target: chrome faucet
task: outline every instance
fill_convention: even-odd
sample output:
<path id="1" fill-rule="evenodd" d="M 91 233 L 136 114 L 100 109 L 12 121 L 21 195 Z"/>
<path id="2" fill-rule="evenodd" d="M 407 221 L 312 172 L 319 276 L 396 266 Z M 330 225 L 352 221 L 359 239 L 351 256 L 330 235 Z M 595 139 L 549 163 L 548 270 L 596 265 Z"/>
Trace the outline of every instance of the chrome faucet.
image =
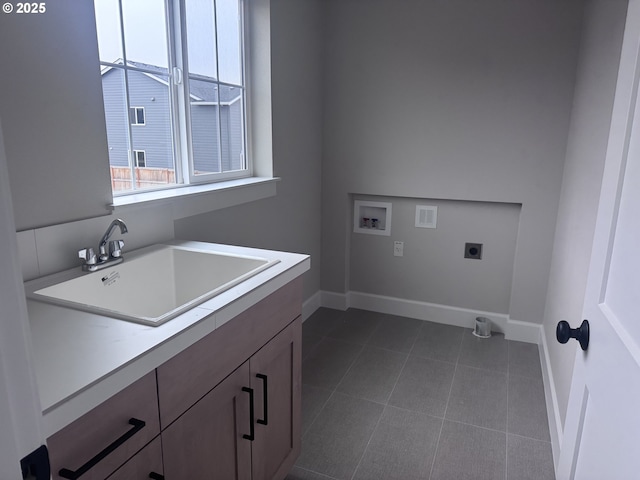
<path id="1" fill-rule="evenodd" d="M 124 244 L 124 240 L 116 240 L 108 241 L 116 227 L 119 227 L 122 235 L 128 232 L 126 224 L 120 219 L 115 219 L 109 226 L 100 241 L 98 249 L 99 253 L 97 256 L 93 248 L 87 247 L 79 250 L 78 257 L 84 260 L 82 267 L 83 271 L 95 271 L 114 265 L 123 262 L 122 251 Z"/>

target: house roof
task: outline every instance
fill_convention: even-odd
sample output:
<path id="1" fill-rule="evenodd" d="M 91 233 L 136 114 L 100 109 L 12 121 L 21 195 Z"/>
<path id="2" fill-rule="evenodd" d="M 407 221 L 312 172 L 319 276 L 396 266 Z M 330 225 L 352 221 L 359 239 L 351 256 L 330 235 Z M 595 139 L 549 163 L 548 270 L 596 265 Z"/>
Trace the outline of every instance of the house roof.
<path id="1" fill-rule="evenodd" d="M 193 102 L 212 102 L 226 104 L 232 103 L 238 99 L 241 91 L 239 88 L 226 85 L 218 84 L 216 78 L 195 74 L 189 75 L 189 86 L 190 96 Z M 144 70 L 142 73 L 155 80 L 167 85 L 169 81 L 169 77 L 167 69 L 159 66 L 132 61 L 127 61 L 127 65 Z M 105 75 L 114 68 L 106 67 L 101 70 L 101 74 Z M 112 64 L 117 65 L 123 65 L 123 59 L 118 59 Z"/>

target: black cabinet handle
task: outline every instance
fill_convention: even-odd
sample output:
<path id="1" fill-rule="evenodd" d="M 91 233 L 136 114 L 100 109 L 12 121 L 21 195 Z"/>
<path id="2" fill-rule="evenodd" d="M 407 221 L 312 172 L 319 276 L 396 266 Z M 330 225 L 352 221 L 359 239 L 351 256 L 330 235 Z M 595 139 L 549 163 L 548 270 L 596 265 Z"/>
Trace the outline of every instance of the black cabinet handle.
<path id="1" fill-rule="evenodd" d="M 165 477 L 162 475 L 155 472 L 151 472 L 147 477 L 153 480 L 164 480 Z"/>
<path id="2" fill-rule="evenodd" d="M 579 341 L 582 350 L 587 350 L 589 344 L 590 330 L 588 320 L 583 320 L 581 326 L 571 330 L 569 323 L 563 320 L 558 323 L 556 331 L 556 338 L 561 343 L 567 343 L 570 338 L 574 338 Z"/>
<path id="3" fill-rule="evenodd" d="M 250 434 L 244 434 L 242 438 L 252 441 L 254 441 L 255 436 L 254 425 L 254 389 L 247 387 L 243 387 L 241 391 L 249 393 L 250 409 Z"/>
<path id="4" fill-rule="evenodd" d="M 264 419 L 258 419 L 256 423 L 263 425 L 268 425 L 268 380 L 267 375 L 261 374 L 256 374 L 256 377 L 263 381 L 263 405 Z"/>
<path id="5" fill-rule="evenodd" d="M 144 421 L 132 418 L 127 422 L 134 427 L 124 434 L 109 445 L 77 470 L 73 471 L 65 468 L 61 469 L 58 473 L 60 477 L 71 480 L 75 480 L 79 478 L 92 468 L 98 463 L 119 447 L 146 425 Z"/>

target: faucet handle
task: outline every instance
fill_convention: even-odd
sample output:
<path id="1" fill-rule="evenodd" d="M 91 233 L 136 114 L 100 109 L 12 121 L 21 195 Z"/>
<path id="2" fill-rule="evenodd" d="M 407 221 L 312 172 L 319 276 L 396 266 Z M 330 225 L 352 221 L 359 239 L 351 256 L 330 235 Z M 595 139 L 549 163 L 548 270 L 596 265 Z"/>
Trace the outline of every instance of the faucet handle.
<path id="1" fill-rule="evenodd" d="M 84 260 L 86 265 L 93 265 L 97 263 L 97 256 L 95 253 L 94 249 L 90 247 L 87 247 L 82 249 L 78 251 L 78 256 L 79 258 Z"/>
<path id="2" fill-rule="evenodd" d="M 113 258 L 118 258 L 122 256 L 122 249 L 124 245 L 124 241 L 120 239 L 121 240 L 114 240 L 109 242 L 109 248 L 110 256 Z"/>

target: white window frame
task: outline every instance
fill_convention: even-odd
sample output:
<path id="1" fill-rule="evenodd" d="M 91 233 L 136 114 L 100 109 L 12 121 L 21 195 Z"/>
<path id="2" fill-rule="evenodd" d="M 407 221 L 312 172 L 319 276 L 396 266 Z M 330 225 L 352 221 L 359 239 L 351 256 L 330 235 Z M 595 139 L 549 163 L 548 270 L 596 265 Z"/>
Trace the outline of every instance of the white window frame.
<path id="1" fill-rule="evenodd" d="M 131 106 L 130 108 L 129 106 L 129 111 L 134 113 L 133 114 L 131 124 L 133 126 L 145 126 L 146 124 L 146 116 L 145 107 Z M 142 111 L 142 119 L 143 119 L 142 123 L 138 123 L 138 111 Z"/>
<path id="2" fill-rule="evenodd" d="M 179 115 L 184 121 L 184 127 L 176 133 L 176 150 L 182 159 L 189 159 L 181 164 L 182 169 L 181 176 L 185 185 L 195 185 L 213 183 L 233 179 L 239 179 L 253 176 L 253 161 L 249 153 L 249 131 L 251 120 L 248 107 L 249 99 L 249 92 L 248 63 L 250 54 L 249 50 L 248 5 L 248 0 L 238 0 L 240 17 L 242 61 L 241 66 L 242 85 L 232 84 L 216 80 L 217 85 L 230 86 L 240 88 L 244 91 L 243 112 L 244 123 L 243 134 L 243 148 L 245 169 L 241 170 L 195 175 L 193 148 L 191 136 L 191 109 L 190 94 L 188 84 L 188 75 L 184 73 L 188 67 L 188 62 L 185 58 L 188 50 L 184 35 L 178 37 L 175 31 L 186 31 L 186 18 L 185 9 L 187 0 L 169 0 L 171 9 L 180 9 L 180 15 L 173 15 L 174 25 L 170 26 L 170 41 L 175 48 L 176 62 L 183 67 L 176 72 L 174 68 L 174 84 L 177 76 L 181 91 L 176 97 L 175 106 Z M 216 38 L 216 49 L 220 48 Z M 215 58 L 219 58 L 217 50 Z M 168 14 L 166 18 L 172 18 Z"/>
<path id="3" fill-rule="evenodd" d="M 262 200 L 276 196 L 279 178 L 274 176 L 273 165 L 271 58 L 271 29 L 270 0 L 251 0 L 245 3 L 245 20 L 247 27 L 245 31 L 245 71 L 247 72 L 245 86 L 247 90 L 246 103 L 247 152 L 251 162 L 252 176 L 238 179 L 198 185 L 179 185 L 161 190 L 139 191 L 133 194 L 114 196 L 111 206 L 116 214 L 125 215 L 141 206 L 165 205 L 168 200 L 173 206 L 174 218 L 182 218 L 229 207 Z"/>
<path id="4" fill-rule="evenodd" d="M 137 168 L 146 168 L 147 159 L 146 156 L 146 150 L 133 150 L 133 157 L 134 167 Z M 144 165 L 142 166 L 138 165 L 139 161 L 138 154 L 142 153 Z"/>
<path id="5" fill-rule="evenodd" d="M 153 189 L 118 191 L 112 191 L 114 199 L 122 196 L 139 195 L 149 191 L 174 189 L 184 187 L 190 187 L 252 177 L 254 173 L 250 142 L 250 128 L 251 120 L 248 106 L 250 102 L 250 90 L 248 74 L 249 50 L 249 35 L 248 16 L 249 2 L 245 0 L 238 0 L 242 43 L 241 48 L 242 59 L 241 64 L 242 85 L 230 84 L 216 80 L 217 84 L 237 87 L 243 90 L 243 112 L 244 123 L 242 135 L 243 145 L 244 168 L 240 170 L 195 175 L 193 148 L 191 140 L 191 121 L 188 85 L 188 76 L 185 72 L 188 68 L 186 35 L 178 35 L 179 32 L 186 32 L 185 3 L 189 0 L 164 0 L 168 49 L 171 120 L 173 135 L 173 157 L 175 169 L 175 183 L 163 185 Z M 126 72 L 135 71 L 145 73 L 145 69 L 129 66 L 125 60 L 123 65 L 101 62 L 101 68 L 109 67 L 122 69 Z M 128 108 L 145 108 L 129 106 L 128 82 L 125 82 L 126 88 L 125 100 Z M 130 127 L 146 125 L 146 111 L 145 114 L 145 124 L 136 124 L 129 122 Z M 129 129 L 129 143 L 132 136 Z M 216 38 L 216 49 L 219 43 Z"/>

